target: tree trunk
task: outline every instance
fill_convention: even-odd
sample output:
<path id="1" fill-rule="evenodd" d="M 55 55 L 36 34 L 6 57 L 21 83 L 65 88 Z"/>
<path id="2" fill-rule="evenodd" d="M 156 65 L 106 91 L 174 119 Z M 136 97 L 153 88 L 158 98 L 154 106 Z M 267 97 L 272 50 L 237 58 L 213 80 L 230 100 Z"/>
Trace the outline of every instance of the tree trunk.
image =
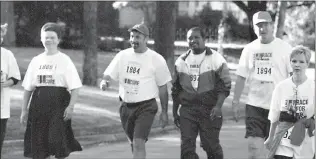
<path id="1" fill-rule="evenodd" d="M 287 2 L 285 1 L 278 1 L 278 8 L 276 17 L 275 22 L 275 36 L 282 39 L 284 31 L 284 26 L 286 11 L 287 6 Z"/>
<path id="2" fill-rule="evenodd" d="M 86 85 L 92 86 L 96 86 L 97 82 L 98 75 L 97 68 L 98 64 L 97 63 L 97 42 L 96 44 L 97 37 L 96 32 L 97 34 L 97 27 L 96 29 L 97 19 L 97 2 L 95 1 L 85 1 L 84 4 L 84 25 L 83 29 L 84 49 L 84 55 L 83 76 L 83 84 Z"/>
<path id="3" fill-rule="evenodd" d="M 267 1 L 247 1 L 248 4 L 246 5 L 244 2 L 240 1 L 233 1 L 239 8 L 245 12 L 248 18 L 249 24 L 250 41 L 252 41 L 256 39 L 257 37 L 255 33 L 254 34 L 252 19 L 253 14 L 259 11 L 266 11 L 267 7 Z"/>
<path id="4" fill-rule="evenodd" d="M 156 51 L 164 57 L 167 62 L 170 72 L 173 73 L 174 67 L 174 48 L 175 34 L 176 12 L 176 7 L 178 2 L 174 1 L 157 1 L 156 10 L 156 26 L 154 30 L 155 31 L 154 36 L 155 45 L 154 43 L 155 52 Z"/>
<path id="5" fill-rule="evenodd" d="M 226 25 L 228 15 L 227 14 L 227 2 L 222 2 L 224 3 L 223 6 L 222 15 L 223 15 L 219 25 L 218 28 L 218 45 L 217 52 L 218 52 L 223 55 L 224 54 L 223 47 L 224 40 L 226 29 L 227 31 L 227 23 Z"/>
<path id="6" fill-rule="evenodd" d="M 4 38 L 4 42 L 3 40 L 4 45 L 11 46 L 15 46 L 16 42 L 15 27 L 16 26 L 14 18 L 14 2 L 12 1 L 1 1 L 1 24 L 7 23 L 8 25 L 6 36 Z"/>

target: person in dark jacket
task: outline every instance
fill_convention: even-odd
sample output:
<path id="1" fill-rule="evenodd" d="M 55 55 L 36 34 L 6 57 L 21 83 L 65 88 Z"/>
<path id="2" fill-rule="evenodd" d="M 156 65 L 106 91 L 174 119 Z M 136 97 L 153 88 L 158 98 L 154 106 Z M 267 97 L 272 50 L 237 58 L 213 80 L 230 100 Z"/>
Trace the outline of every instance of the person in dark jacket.
<path id="1" fill-rule="evenodd" d="M 181 134 L 181 159 L 197 159 L 199 158 L 196 152 L 196 139 L 198 134 L 200 134 L 202 148 L 207 152 L 208 159 L 223 159 L 223 151 L 219 139 L 219 135 L 222 125 L 222 111 L 221 109 L 224 101 L 230 92 L 231 86 L 231 79 L 226 61 L 221 54 L 205 46 L 205 35 L 202 29 L 198 27 L 193 27 L 187 33 L 187 39 L 190 49 L 179 57 L 175 63 L 175 70 L 173 76 L 172 94 L 173 102 L 173 109 L 174 123 L 180 128 Z"/>

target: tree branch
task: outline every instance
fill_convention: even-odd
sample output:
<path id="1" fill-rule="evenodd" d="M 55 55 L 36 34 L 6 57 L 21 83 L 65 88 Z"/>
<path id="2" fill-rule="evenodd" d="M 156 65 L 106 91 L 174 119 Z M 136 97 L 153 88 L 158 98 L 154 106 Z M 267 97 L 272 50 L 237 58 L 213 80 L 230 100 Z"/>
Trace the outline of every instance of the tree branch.
<path id="1" fill-rule="evenodd" d="M 245 4 L 244 2 L 240 1 L 233 1 L 233 3 L 234 3 L 241 9 L 245 12 L 247 13 L 249 10 L 249 9 Z"/>
<path id="2" fill-rule="evenodd" d="M 312 1 L 306 1 L 300 4 L 292 5 L 291 5 L 286 8 L 289 9 L 296 7 L 307 6 L 308 6 L 308 7 L 312 5 L 314 2 Z"/>

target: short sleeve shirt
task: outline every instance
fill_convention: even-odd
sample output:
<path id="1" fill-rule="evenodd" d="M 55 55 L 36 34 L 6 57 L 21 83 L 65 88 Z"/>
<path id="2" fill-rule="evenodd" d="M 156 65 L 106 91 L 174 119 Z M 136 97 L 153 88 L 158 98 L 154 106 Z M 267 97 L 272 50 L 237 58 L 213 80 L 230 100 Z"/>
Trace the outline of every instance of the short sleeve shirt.
<path id="1" fill-rule="evenodd" d="M 78 73 L 76 68 L 69 56 L 63 53 L 59 52 L 59 53 L 52 55 L 47 55 L 45 52 L 33 58 L 29 65 L 22 84 L 25 90 L 32 91 L 37 87 L 46 86 L 64 87 L 70 90 L 78 88 L 82 86 L 81 80 Z"/>
<path id="2" fill-rule="evenodd" d="M 291 70 L 289 57 L 291 52 L 292 47 L 287 43 L 281 40 L 282 39 L 275 38 L 271 43 L 267 44 L 262 44 L 258 39 L 249 44 L 245 46 L 242 52 L 236 74 L 245 78 L 246 78 L 249 85 L 249 90 L 247 104 L 266 109 L 269 109 L 270 102 L 273 89 L 276 84 L 285 79 L 289 77 Z"/>
<path id="3" fill-rule="evenodd" d="M 309 118 L 313 116 L 315 112 L 314 113 L 315 105 L 315 90 L 310 88 L 315 88 L 315 83 L 313 79 L 308 79 L 303 83 L 301 85 L 297 86 L 292 82 L 292 78 L 288 78 L 278 84 L 273 92 L 268 119 L 273 123 L 279 121 L 280 113 L 281 111 L 291 114 L 294 112 L 298 115 L 299 118 Z M 291 147 L 296 150 L 298 150 L 302 147 L 293 145 L 290 142 L 290 135 L 294 127 L 291 127 L 286 133 L 281 140 L 280 144 L 286 146 Z M 307 130 L 305 136 L 308 137 Z"/>
<path id="4" fill-rule="evenodd" d="M 133 49 L 129 48 L 118 53 L 111 62 L 105 71 L 103 75 L 109 75 L 113 79 L 119 81 L 119 94 L 122 99 L 126 102 L 138 102 L 146 100 L 157 97 L 159 92 L 158 87 L 166 84 L 171 80 L 171 76 L 166 62 L 164 58 L 159 54 L 152 50 L 148 48 L 146 52 L 142 53 L 135 53 Z"/>
<path id="5" fill-rule="evenodd" d="M 19 68 L 16 60 L 12 52 L 11 51 L 1 47 L 1 82 L 5 82 L 6 81 L 10 78 L 14 78 L 18 80 L 22 79 L 21 78 Z M 1 119 L 8 118 L 10 117 L 10 103 L 11 89 L 8 87 L 4 88 L 1 88 Z"/>

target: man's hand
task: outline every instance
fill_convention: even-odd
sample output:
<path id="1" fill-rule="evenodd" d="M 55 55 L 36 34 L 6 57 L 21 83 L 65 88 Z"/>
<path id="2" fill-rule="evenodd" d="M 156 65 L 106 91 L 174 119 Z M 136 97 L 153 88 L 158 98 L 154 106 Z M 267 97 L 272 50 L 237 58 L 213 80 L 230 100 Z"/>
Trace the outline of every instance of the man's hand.
<path id="1" fill-rule="evenodd" d="M 108 88 L 109 88 L 110 84 L 109 86 L 109 81 L 103 80 L 100 82 L 100 89 L 104 91 Z"/>
<path id="2" fill-rule="evenodd" d="M 174 123 L 179 129 L 180 127 L 180 116 L 177 114 L 173 114 L 174 119 Z"/>
<path id="3" fill-rule="evenodd" d="M 220 108 L 216 106 L 211 110 L 210 118 L 211 116 L 211 120 L 214 120 L 216 118 L 222 118 L 222 112 L 221 108 Z"/>
<path id="4" fill-rule="evenodd" d="M 64 113 L 64 117 L 63 115 L 65 121 L 68 120 L 70 120 L 71 119 L 73 114 L 74 106 L 69 106 L 65 109 Z"/>
<path id="5" fill-rule="evenodd" d="M 160 115 L 160 120 L 161 128 L 164 129 L 166 125 L 167 127 L 168 124 L 168 113 L 166 112 L 162 112 Z"/>
<path id="6" fill-rule="evenodd" d="M 240 116 L 239 115 L 240 113 L 239 112 L 238 105 L 239 107 L 239 102 L 233 100 L 232 103 L 232 110 L 234 114 L 234 119 L 237 123 L 238 121 Z"/>

